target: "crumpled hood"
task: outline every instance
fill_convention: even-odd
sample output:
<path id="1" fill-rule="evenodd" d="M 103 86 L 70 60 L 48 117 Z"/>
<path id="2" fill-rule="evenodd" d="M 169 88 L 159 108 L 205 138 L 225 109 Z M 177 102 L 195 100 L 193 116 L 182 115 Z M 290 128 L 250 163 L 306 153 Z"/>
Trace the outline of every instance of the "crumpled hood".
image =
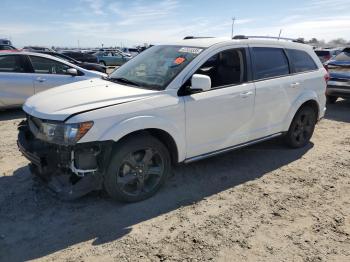
<path id="1" fill-rule="evenodd" d="M 97 78 L 78 82 L 54 88 L 48 90 L 37 94 L 27 99 L 27 100 L 23 106 L 23 110 L 30 115 L 43 119 L 56 120 L 63 121 L 71 115 L 96 109 L 143 99 L 158 94 L 158 91 L 149 90 L 122 85 L 101 79 Z"/>

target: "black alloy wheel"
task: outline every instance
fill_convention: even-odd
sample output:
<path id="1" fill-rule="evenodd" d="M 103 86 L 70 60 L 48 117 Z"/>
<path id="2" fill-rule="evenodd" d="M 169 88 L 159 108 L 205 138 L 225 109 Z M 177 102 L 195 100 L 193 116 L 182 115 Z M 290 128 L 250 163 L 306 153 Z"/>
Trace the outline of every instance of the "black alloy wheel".
<path id="1" fill-rule="evenodd" d="M 150 197 L 156 193 L 165 181 L 171 169 L 171 161 L 169 153 L 166 147 L 157 139 L 149 135 L 138 135 L 140 136 L 131 137 L 117 145 L 111 159 L 104 183 L 106 190 L 113 199 L 129 202 L 136 202 Z"/>
<path id="2" fill-rule="evenodd" d="M 304 106 L 297 112 L 292 122 L 288 132 L 286 136 L 286 141 L 288 145 L 294 148 L 299 148 L 303 147 L 308 144 L 313 134 L 317 120 L 316 112 L 313 108 L 308 106 Z"/>

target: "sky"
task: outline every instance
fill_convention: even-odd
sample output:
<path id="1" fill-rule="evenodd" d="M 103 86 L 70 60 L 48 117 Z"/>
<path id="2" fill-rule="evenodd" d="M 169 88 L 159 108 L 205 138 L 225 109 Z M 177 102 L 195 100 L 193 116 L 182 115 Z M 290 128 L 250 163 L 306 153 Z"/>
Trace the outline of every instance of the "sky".
<path id="1" fill-rule="evenodd" d="M 267 0 L 263 1 L 253 0 L 238 1 L 234 0 L 135 0 L 30 0 L 1 0 L 0 37 L 10 38 L 15 46 L 35 45 L 77 47 L 114 46 L 132 46 L 145 43 L 167 43 L 181 39 L 186 35 L 231 37 L 232 17 L 235 17 L 234 35 L 242 34 L 247 35 L 262 35 L 277 36 L 282 28 L 282 36 L 294 38 L 303 37 L 308 40 L 314 37 L 328 41 L 337 38 L 344 38 L 350 41 L 350 0 Z"/>

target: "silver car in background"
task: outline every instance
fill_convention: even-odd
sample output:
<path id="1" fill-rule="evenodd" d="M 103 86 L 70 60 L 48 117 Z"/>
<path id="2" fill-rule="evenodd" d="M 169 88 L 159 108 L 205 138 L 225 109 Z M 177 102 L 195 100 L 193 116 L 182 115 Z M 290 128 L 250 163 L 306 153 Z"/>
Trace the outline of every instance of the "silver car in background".
<path id="1" fill-rule="evenodd" d="M 0 109 L 17 107 L 21 107 L 27 98 L 37 93 L 45 90 L 51 88 L 75 82 L 103 76 L 107 75 L 99 72 L 86 70 L 68 62 L 52 56 L 43 54 L 26 52 L 6 52 L 4 53 L 0 53 Z"/>

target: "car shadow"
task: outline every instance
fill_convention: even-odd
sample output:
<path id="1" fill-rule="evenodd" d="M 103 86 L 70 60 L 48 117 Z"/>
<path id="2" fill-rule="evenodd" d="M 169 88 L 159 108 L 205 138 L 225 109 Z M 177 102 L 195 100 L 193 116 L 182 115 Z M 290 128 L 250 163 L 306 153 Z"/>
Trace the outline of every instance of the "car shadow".
<path id="1" fill-rule="evenodd" d="M 6 121 L 11 120 L 20 119 L 25 117 L 25 112 L 21 109 L 6 109 L 8 110 L 0 111 L 0 122 L 2 121 Z"/>
<path id="2" fill-rule="evenodd" d="M 53 197 L 34 181 L 27 167 L 22 167 L 15 171 L 13 175 L 0 177 L 0 245 L 0 261 L 21 261 L 41 258 L 82 242 L 91 241 L 92 245 L 98 245 L 117 240 L 131 232 L 134 225 L 199 201 L 233 187 L 260 178 L 266 174 L 299 159 L 314 146 L 311 142 L 307 147 L 295 150 L 289 149 L 280 144 L 280 138 L 187 165 L 179 165 L 174 168 L 173 174 L 162 189 L 153 198 L 137 203 L 127 204 L 115 202 L 104 196 L 97 194 L 92 194 L 73 202 L 62 202 Z"/>
<path id="3" fill-rule="evenodd" d="M 339 100 L 334 104 L 327 104 L 327 110 L 325 115 L 325 119 L 337 121 L 341 122 L 350 123 L 350 100 L 337 99 Z"/>

